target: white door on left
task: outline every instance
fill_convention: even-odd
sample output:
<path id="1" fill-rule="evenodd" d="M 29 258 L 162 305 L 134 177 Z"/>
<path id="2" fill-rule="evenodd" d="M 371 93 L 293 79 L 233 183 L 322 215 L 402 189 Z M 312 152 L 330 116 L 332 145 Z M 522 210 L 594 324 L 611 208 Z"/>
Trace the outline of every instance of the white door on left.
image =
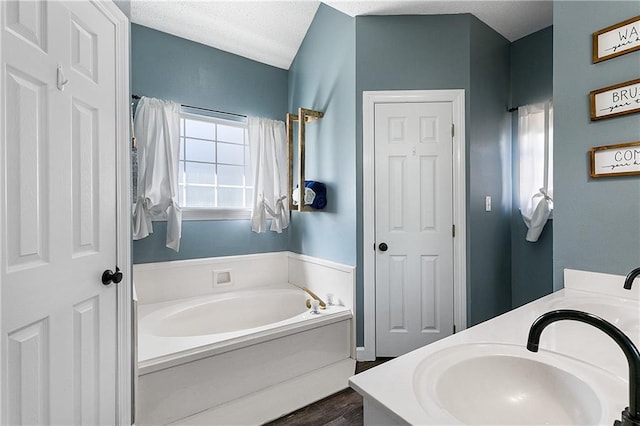
<path id="1" fill-rule="evenodd" d="M 0 131 L 0 221 L 1 385 L 1 424 L 26 424 L 95 425 L 116 423 L 116 288 L 101 283 L 102 271 L 116 267 L 116 91 L 115 28 L 98 6 L 88 1 L 2 1 L 0 5 L 1 70 L 0 99 L 3 104 Z"/>

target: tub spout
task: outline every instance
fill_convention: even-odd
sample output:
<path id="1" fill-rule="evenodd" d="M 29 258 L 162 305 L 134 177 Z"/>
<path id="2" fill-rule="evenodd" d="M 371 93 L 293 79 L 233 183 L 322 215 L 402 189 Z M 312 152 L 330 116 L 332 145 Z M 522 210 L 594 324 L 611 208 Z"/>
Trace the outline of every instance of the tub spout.
<path id="1" fill-rule="evenodd" d="M 626 356 L 629 368 L 629 406 L 622 413 L 622 421 L 615 421 L 613 426 L 640 426 L 640 391 L 638 387 L 640 384 L 640 353 L 634 344 L 625 334 L 612 324 L 599 317 L 589 313 L 575 310 L 555 310 L 544 314 L 534 321 L 530 329 L 527 345 L 527 349 L 533 352 L 538 352 L 539 341 L 542 331 L 549 325 L 554 322 L 561 320 L 572 320 L 582 322 L 595 327 L 601 330 L 615 341 Z"/>
<path id="2" fill-rule="evenodd" d="M 326 303 L 319 298 L 316 294 L 307 288 L 306 287 L 302 287 L 303 292 L 304 291 L 311 296 L 311 297 L 319 302 L 319 305 L 321 309 L 326 309 Z M 307 307 L 311 307 L 310 303 L 308 300 Z"/>
<path id="3" fill-rule="evenodd" d="M 624 288 L 628 290 L 630 290 L 635 279 L 637 277 L 640 275 L 640 267 L 638 267 L 629 272 L 625 278 L 624 283 Z"/>

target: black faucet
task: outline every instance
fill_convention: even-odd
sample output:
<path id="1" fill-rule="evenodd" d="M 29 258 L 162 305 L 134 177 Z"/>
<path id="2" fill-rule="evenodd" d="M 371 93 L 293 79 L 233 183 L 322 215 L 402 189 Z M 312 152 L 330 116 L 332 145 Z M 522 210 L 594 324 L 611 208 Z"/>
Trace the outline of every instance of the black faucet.
<path id="1" fill-rule="evenodd" d="M 580 311 L 579 310 L 558 310 L 547 312 L 535 320 L 530 329 L 527 345 L 527 349 L 533 352 L 538 352 L 540 335 L 545 328 L 552 323 L 561 320 L 572 320 L 582 322 L 598 328 L 612 338 L 623 351 L 627 359 L 629 367 L 629 405 L 622 413 L 622 421 L 615 420 L 614 426 L 640 426 L 640 393 L 638 392 L 640 385 L 640 353 L 634 344 L 625 334 L 612 324 L 601 318 L 592 314 Z"/>
<path id="2" fill-rule="evenodd" d="M 638 267 L 629 272 L 625 278 L 624 284 L 624 288 L 628 290 L 630 290 L 632 286 L 634 279 L 640 275 L 640 267 Z"/>

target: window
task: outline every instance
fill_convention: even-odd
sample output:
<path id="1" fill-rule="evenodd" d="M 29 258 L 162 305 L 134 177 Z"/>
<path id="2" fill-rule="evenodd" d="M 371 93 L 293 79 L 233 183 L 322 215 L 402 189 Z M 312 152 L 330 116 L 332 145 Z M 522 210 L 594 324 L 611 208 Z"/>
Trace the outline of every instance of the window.
<path id="1" fill-rule="evenodd" d="M 252 182 L 247 133 L 247 125 L 244 123 L 182 112 L 180 118 L 180 147 L 178 180 L 179 192 L 179 202 L 185 213 L 185 219 L 216 219 L 249 218 L 252 196 Z"/>
<path id="2" fill-rule="evenodd" d="M 553 107 L 551 102 L 525 106 L 518 109 L 518 134 L 519 206 L 524 220 L 532 234 L 540 233 L 553 209 Z M 528 234 L 527 239 L 531 241 L 537 241 L 537 235 L 534 240 L 528 239 L 533 236 Z"/>

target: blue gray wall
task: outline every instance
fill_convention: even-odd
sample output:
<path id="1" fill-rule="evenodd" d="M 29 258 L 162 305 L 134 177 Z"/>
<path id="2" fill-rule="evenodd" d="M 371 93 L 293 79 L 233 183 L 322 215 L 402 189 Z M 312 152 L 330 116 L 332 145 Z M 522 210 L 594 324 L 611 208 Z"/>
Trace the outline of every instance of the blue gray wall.
<path id="1" fill-rule="evenodd" d="M 362 153 L 363 149 L 362 120 L 362 97 L 364 91 L 399 90 L 465 89 L 468 97 L 470 86 L 469 65 L 470 67 L 469 15 L 448 15 L 444 16 L 356 16 L 356 83 L 357 159 L 357 240 L 361 242 L 363 238 L 363 230 Z M 363 276 L 364 248 L 361 243 L 357 247 L 357 345 L 361 346 L 364 340 L 363 297 L 364 280 Z M 469 104 L 466 103 L 466 114 L 469 118 Z M 445 49 L 441 48 L 445 44 L 449 46 Z"/>
<path id="2" fill-rule="evenodd" d="M 296 112 L 301 107 L 324 111 L 323 119 L 308 124 L 306 128 L 306 146 L 305 179 L 323 181 L 327 186 L 327 209 L 315 212 L 292 212 L 288 246 L 291 251 L 356 266 L 356 210 L 357 206 L 356 191 L 356 151 L 355 134 L 356 130 L 355 107 L 355 20 L 325 5 L 321 4 L 289 70 L 289 111 Z"/>
<path id="3" fill-rule="evenodd" d="M 518 204 L 518 134 L 517 130 L 518 116 L 517 111 L 512 113 L 513 197 L 511 225 L 511 260 L 512 306 L 517 307 L 550 293 L 553 287 L 553 220 L 548 221 L 538 241 L 534 243 L 525 241 L 527 228 L 522 219 Z M 549 27 L 511 43 L 511 101 L 510 105 L 514 107 L 542 102 L 552 99 L 553 95 L 553 27 Z"/>
<path id="4" fill-rule="evenodd" d="M 307 177 L 327 182 L 329 203 L 325 212 L 293 213 L 290 229 L 281 235 L 251 233 L 247 221 L 218 221 L 184 222 L 181 249 L 179 254 L 164 248 L 165 222 L 154 222 L 156 232 L 148 238 L 134 243 L 134 263 L 274 251 L 289 250 L 357 266 L 357 345 L 363 342 L 362 289 L 362 92 L 366 90 L 461 89 L 466 91 L 468 319 L 469 326 L 511 309 L 512 293 L 520 297 L 519 287 L 512 290 L 512 246 L 510 117 L 505 110 L 516 99 L 532 99 L 548 89 L 548 79 L 539 85 L 525 83 L 526 57 L 510 61 L 510 53 L 528 50 L 525 40 L 510 52 L 510 43 L 472 15 L 412 16 L 369 16 L 350 18 L 325 5 L 321 5 L 289 71 L 275 68 L 136 25 L 132 26 L 133 93 L 174 100 L 181 103 L 279 119 L 301 107 L 325 110 L 325 117 L 307 127 Z M 514 84 L 510 88 L 510 66 L 522 67 Z M 484 212 L 484 198 L 487 194 L 493 197 L 493 212 Z"/>
<path id="5" fill-rule="evenodd" d="M 589 178 L 588 150 L 592 147 L 640 140 L 640 115 L 636 114 L 594 122 L 589 121 L 589 104 L 588 95 L 590 91 L 638 78 L 640 66 L 640 52 L 635 52 L 592 65 L 591 50 L 591 33 L 640 14 L 640 1 L 598 1 L 572 2 L 555 0 L 554 4 L 553 85 L 554 111 L 554 166 L 555 202 L 553 239 L 554 267 L 554 289 L 563 288 L 563 268 L 571 268 L 623 275 L 640 264 L 640 176 L 597 178 Z"/>
<path id="6" fill-rule="evenodd" d="M 510 218 L 510 156 L 509 136 L 510 126 L 505 110 L 509 100 L 509 42 L 470 14 L 430 16 L 364 16 L 356 18 L 356 104 L 357 112 L 358 222 L 358 241 L 362 240 L 362 184 L 361 179 L 362 159 L 362 92 L 373 90 L 393 90 L 466 89 L 467 164 L 467 211 L 468 245 L 467 249 L 468 321 L 470 326 L 504 312 L 511 307 L 509 222 Z M 363 282 L 362 273 L 363 246 L 358 244 L 358 302 L 361 307 Z M 495 205 L 494 212 L 484 213 L 484 195 L 492 195 Z M 358 345 L 362 340 L 362 323 L 358 327 Z"/>
<path id="7" fill-rule="evenodd" d="M 511 260 L 510 237 L 511 197 L 511 129 L 510 116 L 507 112 L 510 89 L 510 42 L 476 18 L 470 16 L 470 72 L 471 86 L 466 99 L 470 106 L 470 114 L 467 118 L 468 149 L 467 154 L 467 187 L 468 243 L 470 252 L 468 256 L 468 325 L 474 325 L 511 309 Z M 492 196 L 492 212 L 485 212 L 485 196 Z"/>
<path id="8" fill-rule="evenodd" d="M 132 93 L 171 100 L 183 104 L 243 114 L 283 120 L 287 111 L 287 96 L 288 72 L 283 70 L 138 25 L 133 24 L 131 30 L 132 74 Z M 154 233 L 145 239 L 133 242 L 133 263 L 139 263 L 288 250 L 288 232 L 257 234 L 251 232 L 249 220 L 233 221 L 183 221 L 181 247 L 178 253 L 165 247 L 166 222 L 154 222 Z"/>

